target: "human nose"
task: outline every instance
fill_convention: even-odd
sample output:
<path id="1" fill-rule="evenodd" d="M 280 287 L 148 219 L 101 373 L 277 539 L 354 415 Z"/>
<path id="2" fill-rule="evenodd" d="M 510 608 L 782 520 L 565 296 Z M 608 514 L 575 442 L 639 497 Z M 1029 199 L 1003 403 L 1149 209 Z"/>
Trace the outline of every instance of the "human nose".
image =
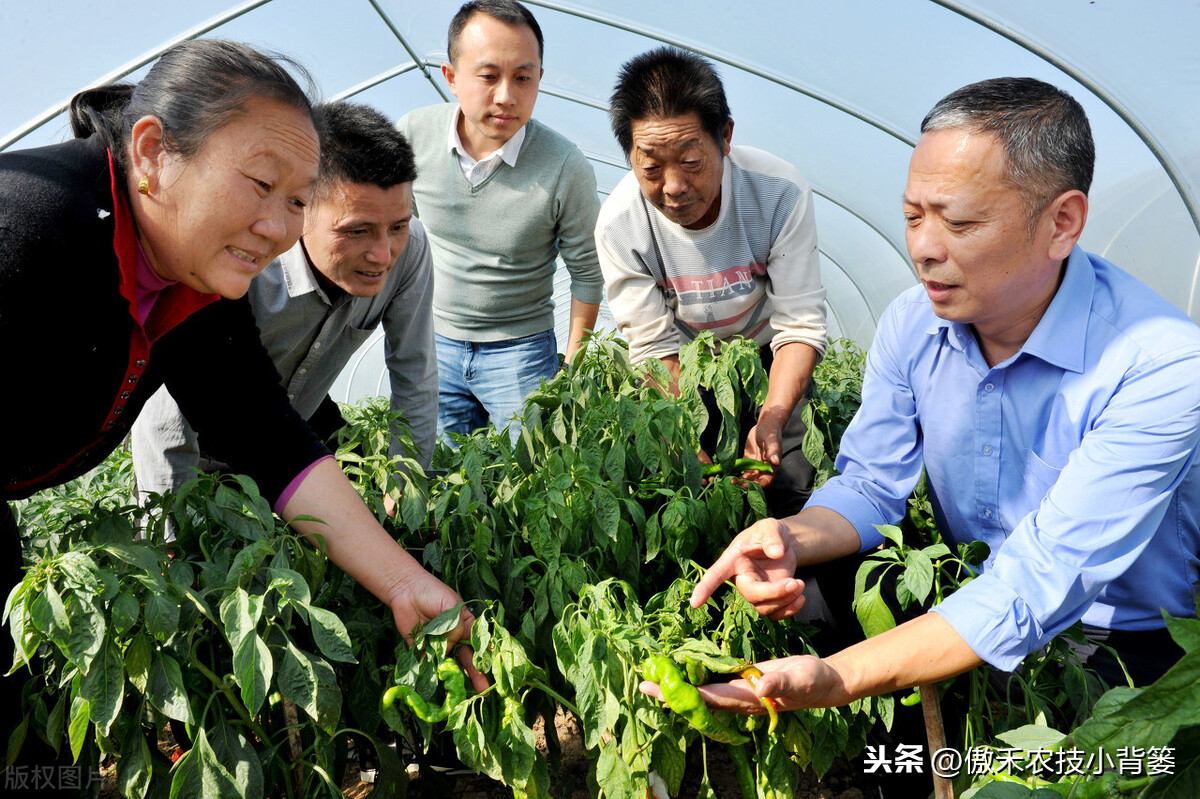
<path id="1" fill-rule="evenodd" d="M 288 213 L 286 209 L 272 207 L 261 214 L 251 227 L 251 231 L 257 235 L 261 236 L 276 246 L 282 245 L 282 249 L 289 248 L 298 240 L 302 229 L 302 218 L 297 218 L 294 224 L 289 224 Z"/>
<path id="2" fill-rule="evenodd" d="M 687 194 L 689 187 L 686 179 L 681 170 L 672 168 L 668 168 L 664 170 L 663 179 L 663 191 L 666 195 L 675 197 Z"/>
<path id="3" fill-rule="evenodd" d="M 383 265 L 390 263 L 395 259 L 392 257 L 391 242 L 386 233 L 381 233 L 373 237 L 371 241 L 365 256 L 368 261 L 372 263 Z"/>
<path id="4" fill-rule="evenodd" d="M 496 84 L 493 97 L 494 102 L 498 105 L 508 105 L 513 102 L 514 94 L 512 82 L 508 80 L 499 80 Z"/>
<path id="5" fill-rule="evenodd" d="M 943 242 L 937 231 L 936 226 L 926 221 L 916 225 L 910 225 L 906 230 L 906 241 L 912 261 L 916 264 L 942 262 L 946 257 L 946 250 Z"/>

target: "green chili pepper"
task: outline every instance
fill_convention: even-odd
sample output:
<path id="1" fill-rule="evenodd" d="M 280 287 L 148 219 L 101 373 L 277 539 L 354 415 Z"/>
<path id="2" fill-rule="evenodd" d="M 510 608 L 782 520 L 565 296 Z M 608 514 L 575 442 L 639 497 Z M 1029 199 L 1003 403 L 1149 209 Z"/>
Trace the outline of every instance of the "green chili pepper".
<path id="1" fill-rule="evenodd" d="M 656 683 L 660 686 L 664 700 L 669 709 L 682 716 L 696 729 L 708 737 L 722 743 L 740 745 L 747 743 L 749 738 L 719 721 L 705 704 L 698 690 L 686 681 L 678 666 L 670 659 L 660 654 L 646 659 L 642 666 L 642 678 Z"/>
<path id="2" fill-rule="evenodd" d="M 746 471 L 756 470 L 765 473 L 773 473 L 774 468 L 771 464 L 757 460 L 746 458 L 737 458 L 733 464 L 733 471 L 736 475 Z M 721 475 L 725 472 L 722 465 L 718 463 L 704 464 L 701 471 L 702 477 L 708 477 Z"/>
<path id="3" fill-rule="evenodd" d="M 687 681 L 695 685 L 701 685 L 707 683 L 709 674 L 706 666 L 695 659 L 684 657 L 684 670 L 686 675 Z"/>
<path id="4" fill-rule="evenodd" d="M 445 708 L 430 703 L 419 694 L 410 685 L 396 685 L 385 691 L 381 700 L 381 714 L 384 720 L 395 730 L 402 731 L 402 724 L 397 711 L 394 706 L 397 699 L 402 700 L 412 713 L 420 720 L 432 723 L 443 721 L 447 714 Z"/>
<path id="5" fill-rule="evenodd" d="M 901 704 L 906 707 L 910 707 L 918 705 L 921 700 L 920 694 L 918 689 L 914 688 L 911 693 L 906 695 L 899 700 Z"/>
<path id="6" fill-rule="evenodd" d="M 730 758 L 734 765 L 736 778 L 744 799 L 757 799 L 756 777 L 754 768 L 750 762 L 745 745 L 729 745 L 727 748 Z"/>
<path id="7" fill-rule="evenodd" d="M 458 663 L 451 658 L 444 658 L 437 667 L 437 674 L 446 691 L 443 707 L 447 714 L 457 705 L 465 701 L 467 694 L 465 682 L 465 675 Z"/>

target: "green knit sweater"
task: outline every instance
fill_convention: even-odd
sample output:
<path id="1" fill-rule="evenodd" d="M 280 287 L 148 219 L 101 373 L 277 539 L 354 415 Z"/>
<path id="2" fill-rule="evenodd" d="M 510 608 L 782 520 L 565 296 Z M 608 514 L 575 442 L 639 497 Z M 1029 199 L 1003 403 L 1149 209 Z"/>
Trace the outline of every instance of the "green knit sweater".
<path id="1" fill-rule="evenodd" d="M 407 137 L 415 153 L 419 176 L 413 185 L 415 211 L 428 232 L 432 247 L 435 280 L 433 304 L 435 332 L 456 340 L 488 342 L 519 338 L 554 329 L 553 282 L 558 254 L 571 274 L 571 295 L 584 302 L 599 303 L 603 292 L 603 279 L 596 254 L 594 231 L 599 206 L 593 169 L 578 148 L 554 131 L 530 119 L 515 168 L 503 163 L 478 186 L 471 187 L 446 142 L 458 105 L 446 103 L 414 110 L 399 120 L 396 127 Z"/>

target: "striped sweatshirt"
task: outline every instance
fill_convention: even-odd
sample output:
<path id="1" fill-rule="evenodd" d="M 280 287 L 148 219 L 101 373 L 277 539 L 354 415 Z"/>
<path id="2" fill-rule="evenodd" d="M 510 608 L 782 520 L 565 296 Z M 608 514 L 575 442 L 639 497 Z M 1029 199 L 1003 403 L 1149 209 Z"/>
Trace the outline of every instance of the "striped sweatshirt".
<path id="1" fill-rule="evenodd" d="M 734 145 L 723 161 L 719 218 L 704 230 L 689 230 L 667 219 L 642 197 L 635 175 L 631 171 L 620 181 L 602 207 L 596 227 L 597 252 L 607 288 L 609 306 L 623 335 L 628 339 L 633 361 L 677 355 L 681 346 L 708 329 L 721 341 L 739 334 L 777 350 L 783 344 L 802 341 L 823 355 L 826 343 L 825 291 L 821 283 L 811 189 L 804 177 L 789 163 L 756 148 Z"/>

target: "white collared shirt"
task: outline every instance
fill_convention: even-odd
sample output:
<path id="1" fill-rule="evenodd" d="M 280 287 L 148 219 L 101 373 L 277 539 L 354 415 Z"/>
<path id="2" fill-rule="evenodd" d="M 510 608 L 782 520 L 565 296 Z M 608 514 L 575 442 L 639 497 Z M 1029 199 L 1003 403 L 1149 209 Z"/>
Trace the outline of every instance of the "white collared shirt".
<path id="1" fill-rule="evenodd" d="M 498 149 L 477 161 L 466 150 L 457 131 L 458 123 L 462 116 L 461 106 L 457 111 L 449 128 L 447 148 L 450 152 L 456 153 L 464 175 L 471 186 L 478 186 L 497 169 L 502 161 L 515 168 L 519 152 L 525 137 L 526 129 L 524 125 L 507 141 Z"/>

